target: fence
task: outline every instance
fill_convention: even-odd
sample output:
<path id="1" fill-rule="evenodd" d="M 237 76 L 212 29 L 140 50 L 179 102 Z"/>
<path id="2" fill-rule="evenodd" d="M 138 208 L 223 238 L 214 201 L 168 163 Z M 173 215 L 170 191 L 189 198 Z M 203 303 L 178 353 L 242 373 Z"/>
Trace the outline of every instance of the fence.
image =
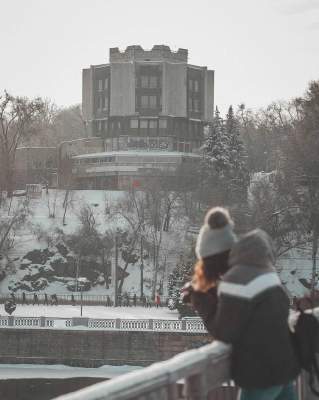
<path id="1" fill-rule="evenodd" d="M 230 380 L 230 347 L 220 342 L 214 342 L 199 349 L 186 351 L 174 357 L 167 361 L 156 363 L 142 370 L 125 374 L 110 381 L 99 383 L 66 395 L 60 396 L 54 400 L 176 400 L 180 399 L 197 400 L 236 400 L 237 389 Z M 306 388 L 304 376 L 300 376 L 296 383 L 297 391 L 299 400 L 306 400 Z M 181 382 L 185 383 L 181 394 L 178 386 Z"/>
<path id="2" fill-rule="evenodd" d="M 207 333 L 204 325 L 201 320 L 197 318 L 193 318 L 178 320 L 150 319 L 122 319 L 118 318 L 114 319 L 86 318 L 75 317 L 69 318 L 44 317 L 0 316 L 0 328 L 9 328 L 46 329 L 78 329 L 78 328 L 90 330 L 107 330 L 130 331 L 148 331 L 171 332 L 206 333 Z"/>
<path id="3" fill-rule="evenodd" d="M 107 295 L 97 295 L 82 293 L 82 305 L 98 305 L 102 306 L 113 305 L 113 296 Z M 81 304 L 81 294 L 78 292 L 71 294 L 57 294 L 58 304 L 63 305 Z M 30 305 L 34 304 L 34 293 L 26 293 L 24 301 L 22 294 L 15 294 L 14 299 L 17 304 L 26 304 Z M 146 298 L 147 302 L 145 303 L 138 295 L 136 298 L 136 306 L 155 306 L 154 299 L 150 300 L 150 297 Z M 12 299 L 12 297 L 9 293 L 5 295 L 0 295 L 0 304 L 3 304 L 7 300 Z M 46 304 L 44 292 L 40 294 L 36 293 L 37 295 L 39 304 Z M 123 294 L 120 298 L 119 305 L 120 303 L 122 307 L 127 305 L 127 297 Z M 134 294 L 130 293 L 129 292 L 128 297 L 130 306 L 134 306 Z M 161 296 L 161 306 L 166 305 L 168 301 L 168 297 L 164 296 Z M 51 295 L 47 295 L 49 305 L 52 301 Z"/>
<path id="4" fill-rule="evenodd" d="M 182 379 L 185 383 L 185 397 L 189 400 L 223 400 L 235 399 L 234 388 L 229 384 L 223 385 L 230 380 L 230 347 L 220 342 L 215 341 L 211 344 L 204 346 L 199 349 L 186 351 L 166 361 L 154 364 L 140 371 L 133 372 L 86 388 L 67 395 L 60 396 L 54 400 L 177 400 L 181 398 L 178 389 L 178 384 Z M 307 400 L 311 398 L 305 376 L 303 372 L 296 382 L 296 386 L 299 400 Z M 315 311 L 315 317 L 319 318 L 319 307 Z M 291 313 L 291 318 L 294 318 L 294 313 Z"/>

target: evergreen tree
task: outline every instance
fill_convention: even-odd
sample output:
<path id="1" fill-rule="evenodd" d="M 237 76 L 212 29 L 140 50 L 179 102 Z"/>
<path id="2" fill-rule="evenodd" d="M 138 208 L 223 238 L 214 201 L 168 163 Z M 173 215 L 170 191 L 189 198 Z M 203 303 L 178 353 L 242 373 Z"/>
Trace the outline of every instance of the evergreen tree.
<path id="1" fill-rule="evenodd" d="M 220 115 L 220 113 L 216 106 L 215 116 L 212 124 L 210 128 L 210 133 L 208 137 L 204 146 L 205 150 L 206 157 L 206 161 L 211 165 L 212 169 L 213 175 L 223 177 L 228 168 L 229 162 L 229 145 L 224 122 Z"/>
<path id="2" fill-rule="evenodd" d="M 168 307 L 172 310 L 177 309 L 181 317 L 186 316 L 186 315 L 191 316 L 195 315 L 194 311 L 189 307 L 183 304 L 180 299 L 181 295 L 180 290 L 187 282 L 191 281 L 192 276 L 193 272 L 193 268 L 195 263 L 194 249 L 192 247 L 192 251 L 189 254 L 181 256 L 180 259 L 172 273 L 169 275 L 168 284 L 168 292 L 169 298 Z"/>
<path id="3" fill-rule="evenodd" d="M 247 188 L 249 182 L 247 170 L 245 164 L 245 149 L 240 137 L 239 125 L 234 113 L 231 105 L 224 121 L 221 117 L 218 108 L 216 107 L 215 117 L 211 126 L 209 135 L 204 146 L 205 152 L 206 178 L 207 196 L 217 203 L 231 205 L 239 199 L 238 194 L 240 193 L 246 196 Z M 240 196 L 240 203 L 244 199 Z"/>
<path id="4" fill-rule="evenodd" d="M 228 176 L 232 183 L 231 185 L 238 195 L 238 191 L 244 192 L 246 195 L 249 182 L 248 170 L 246 163 L 246 152 L 242 141 L 240 135 L 240 127 L 237 119 L 234 114 L 232 105 L 230 106 L 227 114 L 225 123 L 226 127 L 226 132 L 228 140 L 229 146 L 229 167 Z"/>

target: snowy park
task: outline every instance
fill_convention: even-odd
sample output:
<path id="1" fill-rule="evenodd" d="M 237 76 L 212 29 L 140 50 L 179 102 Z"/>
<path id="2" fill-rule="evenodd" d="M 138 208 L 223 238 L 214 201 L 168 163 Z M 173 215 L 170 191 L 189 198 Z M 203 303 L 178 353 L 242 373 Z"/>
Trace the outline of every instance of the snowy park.
<path id="1" fill-rule="evenodd" d="M 166 308 L 159 308 L 151 307 L 153 308 L 137 307 L 114 307 L 92 306 L 83 306 L 83 317 L 95 319 L 114 319 L 118 318 L 123 319 L 157 319 L 174 320 L 178 319 L 178 313 L 176 310 L 172 311 Z M 26 306 L 18 305 L 13 315 L 17 317 L 38 317 L 42 316 L 49 317 L 58 317 L 65 318 L 80 317 L 81 306 L 68 306 L 66 305 L 50 306 L 37 305 L 33 306 Z M 7 314 L 4 309 L 4 305 L 0 304 L 0 316 L 8 315 Z"/>

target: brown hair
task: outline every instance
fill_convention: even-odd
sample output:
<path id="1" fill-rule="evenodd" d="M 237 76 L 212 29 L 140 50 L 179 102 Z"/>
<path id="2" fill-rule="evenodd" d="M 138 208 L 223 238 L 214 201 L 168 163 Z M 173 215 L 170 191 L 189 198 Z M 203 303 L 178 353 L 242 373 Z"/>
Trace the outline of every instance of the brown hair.
<path id="1" fill-rule="evenodd" d="M 205 291 L 220 279 L 223 274 L 226 273 L 229 268 L 228 261 L 230 250 L 227 250 L 220 253 L 205 257 L 198 260 L 194 267 L 193 282 L 194 287 L 198 290 Z M 208 225 L 212 230 L 224 228 L 227 224 L 233 226 L 234 224 L 227 209 L 220 207 L 213 207 L 205 214 L 204 223 Z"/>
<path id="2" fill-rule="evenodd" d="M 209 257 L 202 258 L 198 260 L 194 267 L 193 282 L 195 289 L 205 292 L 212 286 L 220 280 L 221 276 L 227 272 L 229 268 L 228 261 L 230 250 L 225 251 L 220 253 Z"/>

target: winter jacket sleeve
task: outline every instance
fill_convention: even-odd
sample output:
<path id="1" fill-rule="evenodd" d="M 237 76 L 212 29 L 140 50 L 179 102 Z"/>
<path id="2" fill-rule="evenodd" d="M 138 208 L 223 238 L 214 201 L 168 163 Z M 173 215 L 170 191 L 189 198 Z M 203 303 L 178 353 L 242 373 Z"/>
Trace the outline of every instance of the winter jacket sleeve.
<path id="1" fill-rule="evenodd" d="M 190 295 L 191 297 L 191 302 L 192 306 L 197 312 L 202 319 L 206 328 L 210 334 L 214 336 L 214 320 L 217 308 L 218 299 L 217 296 L 217 288 L 211 288 L 205 293 L 197 291 L 192 291 Z"/>

